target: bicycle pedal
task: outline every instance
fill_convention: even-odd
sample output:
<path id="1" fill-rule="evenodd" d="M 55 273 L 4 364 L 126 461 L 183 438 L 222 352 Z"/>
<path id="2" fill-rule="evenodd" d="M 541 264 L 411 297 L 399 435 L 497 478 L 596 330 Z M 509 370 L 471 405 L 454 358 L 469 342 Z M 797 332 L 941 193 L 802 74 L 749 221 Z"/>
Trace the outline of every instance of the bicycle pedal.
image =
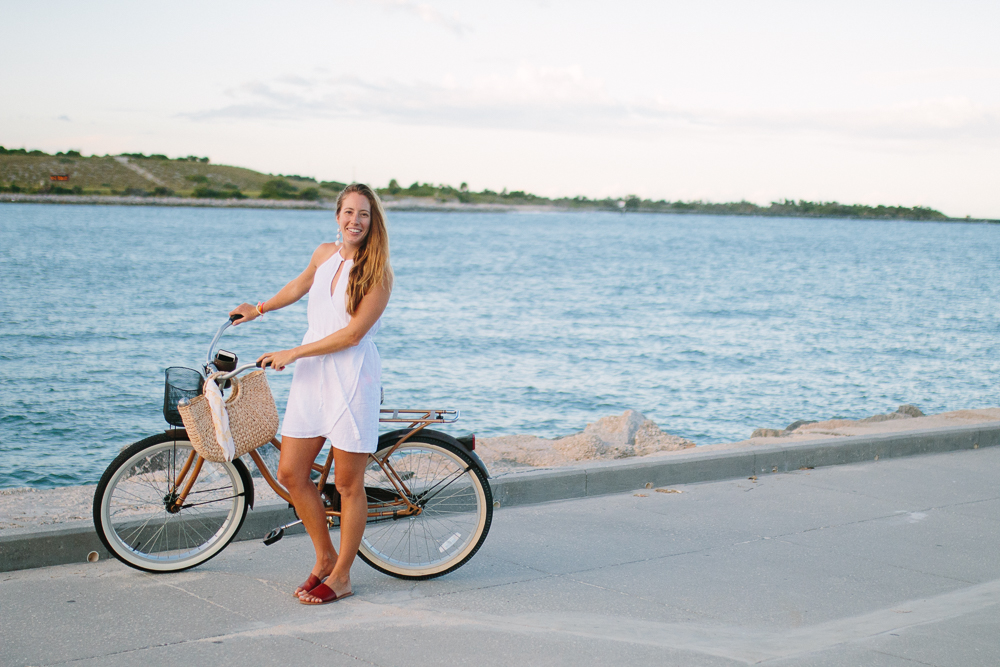
<path id="1" fill-rule="evenodd" d="M 263 540 L 264 545 L 269 546 L 282 539 L 285 531 L 284 527 L 280 527 L 271 531 L 267 534 Z"/>

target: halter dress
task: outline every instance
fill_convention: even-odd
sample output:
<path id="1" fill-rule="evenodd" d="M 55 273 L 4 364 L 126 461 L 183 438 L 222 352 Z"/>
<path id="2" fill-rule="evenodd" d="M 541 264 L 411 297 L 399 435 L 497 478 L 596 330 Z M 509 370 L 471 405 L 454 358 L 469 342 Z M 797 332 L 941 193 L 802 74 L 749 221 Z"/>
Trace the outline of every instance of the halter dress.
<path id="1" fill-rule="evenodd" d="M 381 325 L 379 319 L 369 330 L 358 345 L 326 355 L 300 358 L 296 361 L 293 378 L 281 431 L 283 436 L 302 438 L 324 436 L 338 449 L 349 452 L 372 453 L 376 451 L 381 393 L 381 360 L 373 338 Z M 308 298 L 308 329 L 303 339 L 303 345 L 317 341 L 345 327 L 352 319 L 346 309 L 346 292 L 353 260 L 344 260 L 338 250 L 317 269 Z M 331 282 L 342 264 L 342 269 L 335 286 Z"/>

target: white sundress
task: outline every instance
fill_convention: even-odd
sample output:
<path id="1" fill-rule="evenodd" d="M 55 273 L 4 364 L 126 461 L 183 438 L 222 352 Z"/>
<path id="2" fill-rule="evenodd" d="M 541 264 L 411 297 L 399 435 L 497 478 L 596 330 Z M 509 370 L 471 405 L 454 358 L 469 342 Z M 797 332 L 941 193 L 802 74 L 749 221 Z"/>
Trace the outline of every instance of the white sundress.
<path id="1" fill-rule="evenodd" d="M 283 436 L 302 438 L 324 436 L 338 449 L 349 452 L 374 453 L 377 445 L 381 391 L 381 361 L 373 338 L 381 324 L 379 319 L 369 330 L 358 345 L 327 355 L 300 358 L 295 363 L 294 373 L 281 431 Z M 308 329 L 303 339 L 303 345 L 317 341 L 347 326 L 352 318 L 346 311 L 346 291 L 353 260 L 344 260 L 338 250 L 317 269 L 308 297 Z M 342 263 L 343 267 L 336 285 L 332 288 L 332 281 Z"/>

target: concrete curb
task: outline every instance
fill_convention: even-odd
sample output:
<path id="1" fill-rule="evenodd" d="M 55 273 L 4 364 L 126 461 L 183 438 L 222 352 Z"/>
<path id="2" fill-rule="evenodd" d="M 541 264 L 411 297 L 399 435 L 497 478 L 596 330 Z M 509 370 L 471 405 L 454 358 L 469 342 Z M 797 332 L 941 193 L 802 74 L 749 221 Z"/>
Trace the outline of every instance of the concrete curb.
<path id="1" fill-rule="evenodd" d="M 927 454 L 1000 446 L 1000 421 L 968 426 L 921 430 L 875 436 L 855 436 L 729 449 L 691 450 L 638 461 L 611 461 L 557 469 L 535 470 L 504 475 L 491 480 L 494 498 L 503 507 L 618 493 L 642 488 L 647 484 L 658 486 L 703 482 L 764 475 L 801 469 L 882 460 Z M 99 540 L 91 522 L 76 522 L 47 528 L 30 528 L 6 531 L 0 537 L 0 572 L 71 563 L 86 563 L 89 552 L 96 551 L 102 559 L 111 557 Z M 261 505 L 249 512 L 236 540 L 260 539 L 272 528 L 295 519 L 290 509 L 281 503 Z M 286 533 L 302 532 L 300 526 Z"/>
<path id="2" fill-rule="evenodd" d="M 641 488 L 647 484 L 659 486 L 743 478 L 801 469 L 881 460 L 926 454 L 975 449 L 1000 445 L 1000 421 L 968 426 L 927 429 L 873 436 L 852 436 L 728 449 L 703 450 L 699 448 L 639 461 L 634 460 L 601 462 L 567 468 L 532 471 L 512 474 L 493 480 L 494 496 L 503 506 L 519 505 L 624 492 Z"/>

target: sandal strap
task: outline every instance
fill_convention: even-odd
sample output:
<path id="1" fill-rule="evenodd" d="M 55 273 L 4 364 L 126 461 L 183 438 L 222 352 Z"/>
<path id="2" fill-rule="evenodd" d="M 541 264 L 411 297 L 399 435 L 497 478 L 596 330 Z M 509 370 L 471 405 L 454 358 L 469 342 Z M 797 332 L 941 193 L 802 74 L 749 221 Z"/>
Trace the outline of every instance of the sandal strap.
<path id="1" fill-rule="evenodd" d="M 321 583 L 307 593 L 310 595 L 318 598 L 323 602 L 329 602 L 338 599 L 337 594 L 328 586 L 324 583 Z"/>
<path id="2" fill-rule="evenodd" d="M 322 580 L 314 574 L 310 574 L 309 578 L 298 588 L 303 591 L 309 592 L 321 583 Z"/>

